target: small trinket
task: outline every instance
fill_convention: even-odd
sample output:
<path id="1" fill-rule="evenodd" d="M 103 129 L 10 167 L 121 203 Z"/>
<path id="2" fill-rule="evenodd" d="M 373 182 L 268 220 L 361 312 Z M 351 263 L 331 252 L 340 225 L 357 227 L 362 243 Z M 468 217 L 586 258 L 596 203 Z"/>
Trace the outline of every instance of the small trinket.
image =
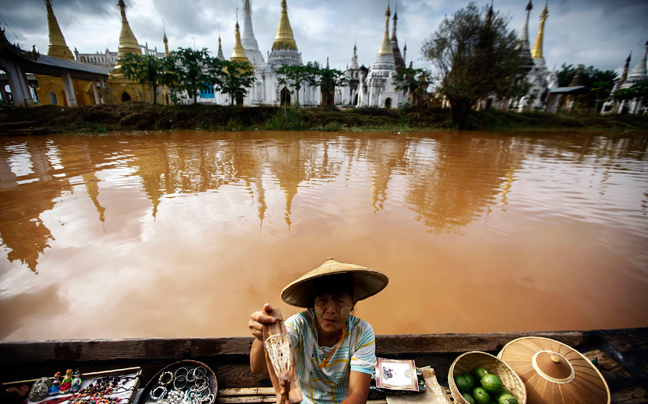
<path id="1" fill-rule="evenodd" d="M 49 389 L 48 393 L 50 394 L 48 395 L 54 395 L 59 394 L 61 373 L 60 372 L 56 372 L 52 381 L 52 385 Z"/>
<path id="2" fill-rule="evenodd" d="M 29 393 L 28 397 L 29 401 L 35 402 L 40 401 L 44 399 L 48 396 L 49 389 L 52 385 L 52 381 L 47 377 L 42 377 L 34 383 Z"/>
<path id="3" fill-rule="evenodd" d="M 72 373 L 72 369 L 67 369 L 65 375 L 62 380 L 59 390 L 59 394 L 68 394 L 72 386 L 72 380 L 73 382 Z"/>
<path id="4" fill-rule="evenodd" d="M 73 379 L 70 391 L 74 393 L 78 392 L 80 390 L 82 381 L 80 377 L 80 373 L 78 369 L 74 372 L 74 379 Z"/>

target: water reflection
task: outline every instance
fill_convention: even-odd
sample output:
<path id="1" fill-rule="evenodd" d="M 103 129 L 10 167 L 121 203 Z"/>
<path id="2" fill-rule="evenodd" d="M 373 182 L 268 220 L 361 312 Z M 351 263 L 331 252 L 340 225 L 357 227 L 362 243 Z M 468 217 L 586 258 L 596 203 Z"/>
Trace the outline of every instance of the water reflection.
<path id="1" fill-rule="evenodd" d="M 495 267 L 517 262 L 523 270 L 483 278 L 483 282 L 509 282 L 521 285 L 520 297 L 530 307 L 550 293 L 559 304 L 574 304 L 571 299 L 537 281 L 527 254 L 517 251 L 522 242 L 555 252 L 556 244 L 578 237 L 591 248 L 603 245 L 635 268 L 646 268 L 648 257 L 637 245 L 648 239 L 647 138 L 610 138 L 587 135 L 551 136 L 444 133 L 394 134 L 234 133 L 177 132 L 146 135 L 65 136 L 0 138 L 0 233 L 2 247 L 0 304 L 6 307 L 11 296 L 32 281 L 12 282 L 10 272 L 28 268 L 36 275 L 47 260 L 51 271 L 59 271 L 66 261 L 87 263 L 84 271 L 106 270 L 110 260 L 147 278 L 156 288 L 132 297 L 141 304 L 167 290 L 160 281 L 152 281 L 143 261 L 161 259 L 163 249 L 175 248 L 178 256 L 201 256 L 198 266 L 231 253 L 228 271 L 217 276 L 239 286 L 232 291 L 248 296 L 275 296 L 264 285 L 275 281 L 274 290 L 300 270 L 281 272 L 287 255 L 301 262 L 316 245 L 375 256 L 377 263 L 405 259 L 392 251 L 411 251 L 411 266 L 425 272 L 424 258 L 433 255 L 435 263 L 476 278 L 474 266 Z M 631 238 L 605 236 L 605 240 L 577 236 L 581 224 L 606 226 L 600 232 L 625 231 Z M 195 281 L 212 282 L 212 275 L 198 273 L 184 291 L 207 304 L 217 304 L 214 296 L 194 296 Z M 30 290 L 22 298 L 38 308 L 42 292 L 55 294 L 56 286 L 51 284 Z M 400 320 L 401 332 L 421 332 L 415 316 Z M 484 240 L 500 240 L 496 258 L 484 254 Z M 236 276 L 256 265 L 260 272 L 246 272 L 254 281 L 240 286 Z M 447 290 L 461 291 L 467 284 L 446 278 Z M 455 260 L 467 246 L 476 252 L 464 262 Z M 625 275 L 646 284 L 648 273 L 631 272 Z M 403 284 L 400 291 L 412 290 L 423 297 L 427 291 Z M 626 304 L 646 301 L 634 290 Z M 557 323 L 567 327 L 576 315 L 572 313 Z M 390 252 L 371 249 L 380 244 L 395 246 Z M 420 271 L 402 277 L 414 284 Z M 240 249 L 243 244 L 256 251 L 254 257 Z M 638 310 L 631 317 L 647 319 L 646 312 Z M 570 228 L 554 227 L 558 221 L 569 222 Z M 263 272 L 281 274 L 270 281 Z M 570 277 L 572 286 L 580 280 L 579 276 Z M 188 265 L 178 258 L 177 267 Z M 7 322 L 22 327 L 14 318 Z M 603 285 L 610 281 L 600 276 Z"/>
<path id="2" fill-rule="evenodd" d="M 6 139 L 0 158 L 1 204 L 0 233 L 10 261 L 18 261 L 36 272 L 39 257 L 49 245 L 53 235 L 38 216 L 52 208 L 64 193 L 73 193 L 76 185 L 82 184 L 96 209 L 98 221 L 105 223 L 107 209 L 102 206 L 100 184 L 103 180 L 119 187 L 120 178 L 100 178 L 101 174 L 120 167 L 129 169 L 122 174 L 136 178 L 152 206 L 151 215 L 156 217 L 162 199 L 216 191 L 227 184 L 243 185 L 256 205 L 261 228 L 268 208 L 263 178 L 268 175 L 277 183 L 285 198 L 284 222 L 290 227 L 293 201 L 300 189 L 321 186 L 328 181 L 369 181 L 371 193 L 369 203 L 375 212 L 382 210 L 390 197 L 390 183 L 396 177 L 406 177 L 405 189 L 396 189 L 393 199 L 401 199 L 416 214 L 415 218 L 435 233 L 458 232 L 497 204 L 505 206 L 517 171 L 530 156 L 546 161 L 571 160 L 576 164 L 588 164 L 600 167 L 602 182 L 609 178 L 609 171 L 630 171 L 619 160 L 646 161 L 646 138 L 605 138 L 589 136 L 573 139 L 562 137 L 524 138 L 469 134 L 435 134 L 432 138 L 421 136 L 329 136 L 301 134 L 295 137 L 245 133 L 232 137 L 220 134 L 177 133 L 146 136 L 63 137 L 22 139 L 18 138 Z M 644 192 L 641 207 L 645 211 L 648 192 Z M 357 178 L 364 169 L 368 170 L 367 178 Z"/>

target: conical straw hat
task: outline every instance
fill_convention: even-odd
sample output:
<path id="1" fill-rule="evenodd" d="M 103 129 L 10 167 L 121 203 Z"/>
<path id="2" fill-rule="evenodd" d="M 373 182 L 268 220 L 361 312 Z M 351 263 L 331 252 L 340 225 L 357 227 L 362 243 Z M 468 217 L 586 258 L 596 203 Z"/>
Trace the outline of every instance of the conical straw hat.
<path id="1" fill-rule="evenodd" d="M 512 369 L 516 371 L 525 384 L 527 391 L 528 404 L 561 404 L 565 403 L 584 404 L 609 404 L 611 399 L 609 388 L 601 374 L 587 358 L 572 348 L 555 340 L 539 337 L 523 337 L 512 341 L 505 345 L 497 356 L 508 364 Z"/>
<path id="2" fill-rule="evenodd" d="M 355 297 L 359 300 L 365 299 L 379 292 L 387 286 L 388 282 L 388 277 L 381 272 L 356 265 L 337 262 L 333 258 L 329 258 L 323 265 L 307 273 L 284 288 L 281 293 L 281 297 L 284 302 L 294 306 L 307 308 L 313 301 L 314 297 L 314 284 L 316 279 L 327 276 L 341 274 L 350 274 L 353 276 L 355 289 Z"/>

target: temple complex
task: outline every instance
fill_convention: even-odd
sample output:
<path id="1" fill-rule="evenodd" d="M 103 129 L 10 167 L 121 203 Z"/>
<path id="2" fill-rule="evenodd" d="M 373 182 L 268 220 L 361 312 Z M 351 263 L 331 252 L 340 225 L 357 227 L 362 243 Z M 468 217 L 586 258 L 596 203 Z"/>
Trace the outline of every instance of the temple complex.
<path id="1" fill-rule="evenodd" d="M 389 28 L 390 8 L 388 4 L 385 16 L 385 28 L 384 35 L 374 62 L 366 77 L 360 81 L 358 92 L 358 106 L 363 107 L 374 107 L 397 108 L 404 99 L 403 91 L 397 92 L 395 88 L 394 77 L 397 72 L 396 60 L 394 56 L 394 50 L 389 35 Z"/>
<path id="2" fill-rule="evenodd" d="M 620 90 L 629 88 L 640 82 L 648 81 L 648 68 L 647 64 L 648 52 L 648 40 L 645 44 L 645 49 L 642 57 L 639 62 L 628 75 L 628 71 L 631 59 L 631 55 L 627 58 L 622 76 L 613 90 L 612 94 Z M 635 114 L 644 113 L 648 108 L 648 106 L 643 104 L 640 99 L 632 99 L 634 100 L 619 102 L 612 100 L 605 103 L 602 110 L 602 114 L 617 113 L 626 113 Z"/>
<path id="3" fill-rule="evenodd" d="M 529 52 L 528 23 L 533 6 L 531 0 L 529 0 L 526 10 L 526 17 L 524 25 L 521 31 L 520 44 L 522 55 L 525 59 L 524 68 L 526 82 L 530 84 L 529 92 L 521 99 L 518 105 L 518 111 L 546 110 L 547 106 L 547 102 L 551 87 L 552 88 L 558 87 L 558 83 L 557 76 L 555 71 L 550 72 L 547 68 L 543 52 L 543 48 L 545 25 L 547 19 L 549 15 L 547 3 L 540 16 L 541 23 L 533 48 Z"/>
<path id="4" fill-rule="evenodd" d="M 95 103 L 95 96 L 97 89 L 93 87 L 93 82 L 88 80 L 71 79 L 64 81 L 62 77 L 43 75 L 34 75 L 38 85 L 36 92 L 40 105 L 58 105 L 63 106 L 86 105 Z M 56 18 L 52 7 L 51 0 L 45 0 L 47 15 L 49 40 L 48 55 L 57 58 L 65 60 L 75 60 L 73 55 L 68 46 Z"/>

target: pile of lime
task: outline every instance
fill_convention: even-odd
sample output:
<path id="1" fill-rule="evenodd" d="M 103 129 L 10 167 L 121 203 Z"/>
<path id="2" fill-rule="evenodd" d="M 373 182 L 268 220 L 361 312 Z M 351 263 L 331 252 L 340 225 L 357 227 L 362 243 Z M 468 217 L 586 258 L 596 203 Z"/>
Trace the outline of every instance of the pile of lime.
<path id="1" fill-rule="evenodd" d="M 482 367 L 478 367 L 470 373 L 454 376 L 454 380 L 457 387 L 462 394 L 464 399 L 471 404 L 519 404 L 519 402 L 507 388 L 503 384 L 501 380 L 497 375 L 489 373 L 488 370 Z"/>

